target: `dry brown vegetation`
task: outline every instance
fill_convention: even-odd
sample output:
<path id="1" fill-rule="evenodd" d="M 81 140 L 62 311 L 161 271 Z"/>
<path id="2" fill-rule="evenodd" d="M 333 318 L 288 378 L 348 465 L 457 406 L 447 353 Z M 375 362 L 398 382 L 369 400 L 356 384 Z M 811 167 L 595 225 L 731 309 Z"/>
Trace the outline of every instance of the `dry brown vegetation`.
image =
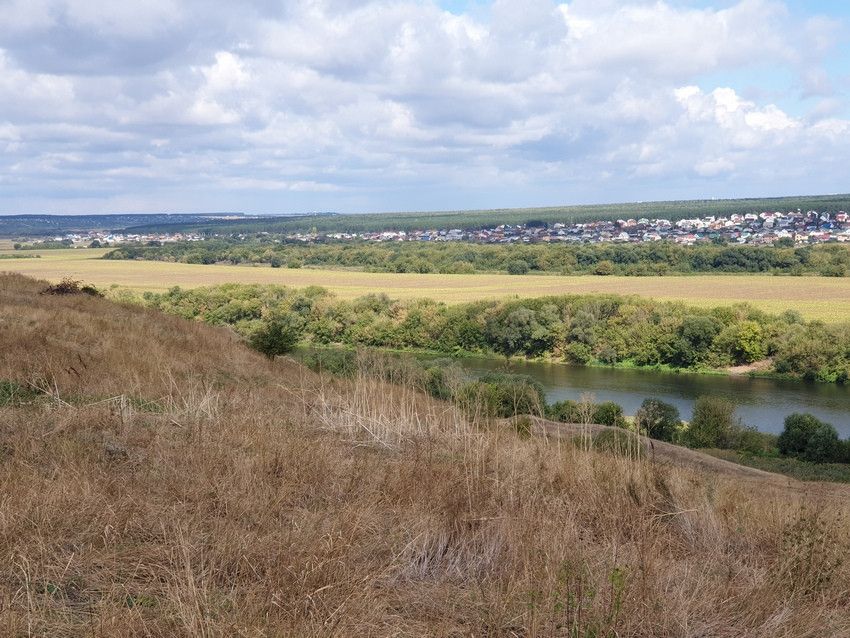
<path id="1" fill-rule="evenodd" d="M 346 382 L 316 376 L 289 361 L 266 361 L 226 331 L 83 295 L 45 296 L 43 282 L 0 276 L 0 380 L 13 380 L 27 391 L 0 407 L 0 633 L 4 636 L 766 636 L 850 636 L 850 530 L 844 490 L 724 473 L 722 466 L 691 468 L 663 463 L 651 454 L 635 456 L 596 451 L 583 437 L 521 436 L 505 423 L 472 422 L 447 404 L 427 399 L 412 388 L 389 386 L 368 375 Z"/>

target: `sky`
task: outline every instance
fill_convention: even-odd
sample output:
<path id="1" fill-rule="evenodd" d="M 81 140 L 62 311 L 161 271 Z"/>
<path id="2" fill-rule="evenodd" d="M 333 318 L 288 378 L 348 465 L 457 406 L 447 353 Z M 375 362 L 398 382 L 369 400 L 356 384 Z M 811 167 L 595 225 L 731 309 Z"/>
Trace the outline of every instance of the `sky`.
<path id="1" fill-rule="evenodd" d="M 349 0 L 147 0 L 141 3 L 93 0 L 0 0 L 0 214 L 27 213 L 190 212 L 241 211 L 250 213 L 420 211 L 681 199 L 850 192 L 850 2 L 787 0 L 623 0 L 521 0 L 357 1 Z"/>

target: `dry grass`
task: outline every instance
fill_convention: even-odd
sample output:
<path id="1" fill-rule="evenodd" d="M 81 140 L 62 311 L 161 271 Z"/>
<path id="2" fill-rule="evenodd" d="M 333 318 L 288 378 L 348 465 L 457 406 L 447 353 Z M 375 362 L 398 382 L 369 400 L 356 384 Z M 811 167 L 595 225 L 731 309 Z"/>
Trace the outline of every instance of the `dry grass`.
<path id="1" fill-rule="evenodd" d="M 664 300 L 681 301 L 704 307 L 741 302 L 748 302 L 765 311 L 777 313 L 792 308 L 809 318 L 830 322 L 842 320 L 850 315 L 850 278 L 800 277 L 783 277 L 752 275 L 709 275 L 654 277 L 618 277 L 538 275 L 516 276 L 497 274 L 456 275 L 375 273 L 321 269 L 273 269 L 266 267 L 180 264 L 161 262 L 100 260 L 106 249 L 40 250 L 41 259 L 2 260 L 0 269 L 56 281 L 68 276 L 86 281 L 105 289 L 113 284 L 136 291 L 163 291 L 173 286 L 192 287 L 225 283 L 250 283 L 281 284 L 299 287 L 314 285 L 324 286 L 343 298 L 350 299 L 378 290 L 400 299 L 428 297 L 449 303 L 516 296 L 527 297 L 556 294 L 606 293 L 633 294 Z"/>
<path id="2" fill-rule="evenodd" d="M 0 407 L 0 630 L 0 635 L 73 636 L 837 636 L 850 635 L 850 532 L 847 500 L 828 486 L 783 488 L 775 483 L 597 452 L 558 437 L 521 438 L 503 423 L 472 423 L 450 406 L 364 375 L 351 383 L 318 377 L 289 361 L 270 362 L 244 349 L 230 333 L 90 297 L 38 295 L 43 283 L 0 276 L 0 378 L 38 387 L 40 396 L 21 405 Z"/>

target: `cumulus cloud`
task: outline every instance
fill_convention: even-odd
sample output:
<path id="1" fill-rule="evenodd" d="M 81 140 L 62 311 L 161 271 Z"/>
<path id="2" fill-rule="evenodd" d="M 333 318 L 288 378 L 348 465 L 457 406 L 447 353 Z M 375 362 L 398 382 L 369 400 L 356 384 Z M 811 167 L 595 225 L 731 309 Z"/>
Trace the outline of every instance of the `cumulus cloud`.
<path id="1" fill-rule="evenodd" d="M 697 9 L 677 2 L 500 0 L 473 14 L 454 14 L 431 2 L 312 0 L 278 3 L 256 0 L 239 4 L 193 0 L 157 0 L 132 4 L 69 0 L 0 0 L 0 175 L 4 175 L 0 212 L 51 210 L 87 211 L 116 209 L 371 210 L 519 205 L 670 197 L 840 190 L 850 149 L 850 119 L 828 66 L 839 32 L 836 19 L 809 15 L 802 25 L 782 2 L 742 0 L 724 9 Z M 756 82 L 764 67 L 790 75 L 784 98 L 761 101 L 730 81 L 750 69 Z M 815 97 L 820 101 L 811 109 L 789 107 Z"/>

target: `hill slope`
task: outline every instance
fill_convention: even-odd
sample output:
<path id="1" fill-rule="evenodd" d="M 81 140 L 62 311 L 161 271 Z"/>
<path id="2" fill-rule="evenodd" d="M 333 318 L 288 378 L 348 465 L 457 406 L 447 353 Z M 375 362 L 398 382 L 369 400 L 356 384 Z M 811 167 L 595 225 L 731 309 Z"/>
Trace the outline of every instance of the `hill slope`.
<path id="1" fill-rule="evenodd" d="M 742 477 L 584 449 L 558 437 L 521 438 L 504 423 L 471 423 L 451 407 L 367 376 L 348 383 L 317 377 L 289 361 L 268 361 L 245 349 L 231 333 L 91 297 L 41 295 L 45 284 L 14 276 L 0 276 L 0 553 L 0 626 L 4 635 L 179 636 L 377 635 L 398 636 L 850 636 L 850 537 L 847 500 L 840 489 Z"/>

